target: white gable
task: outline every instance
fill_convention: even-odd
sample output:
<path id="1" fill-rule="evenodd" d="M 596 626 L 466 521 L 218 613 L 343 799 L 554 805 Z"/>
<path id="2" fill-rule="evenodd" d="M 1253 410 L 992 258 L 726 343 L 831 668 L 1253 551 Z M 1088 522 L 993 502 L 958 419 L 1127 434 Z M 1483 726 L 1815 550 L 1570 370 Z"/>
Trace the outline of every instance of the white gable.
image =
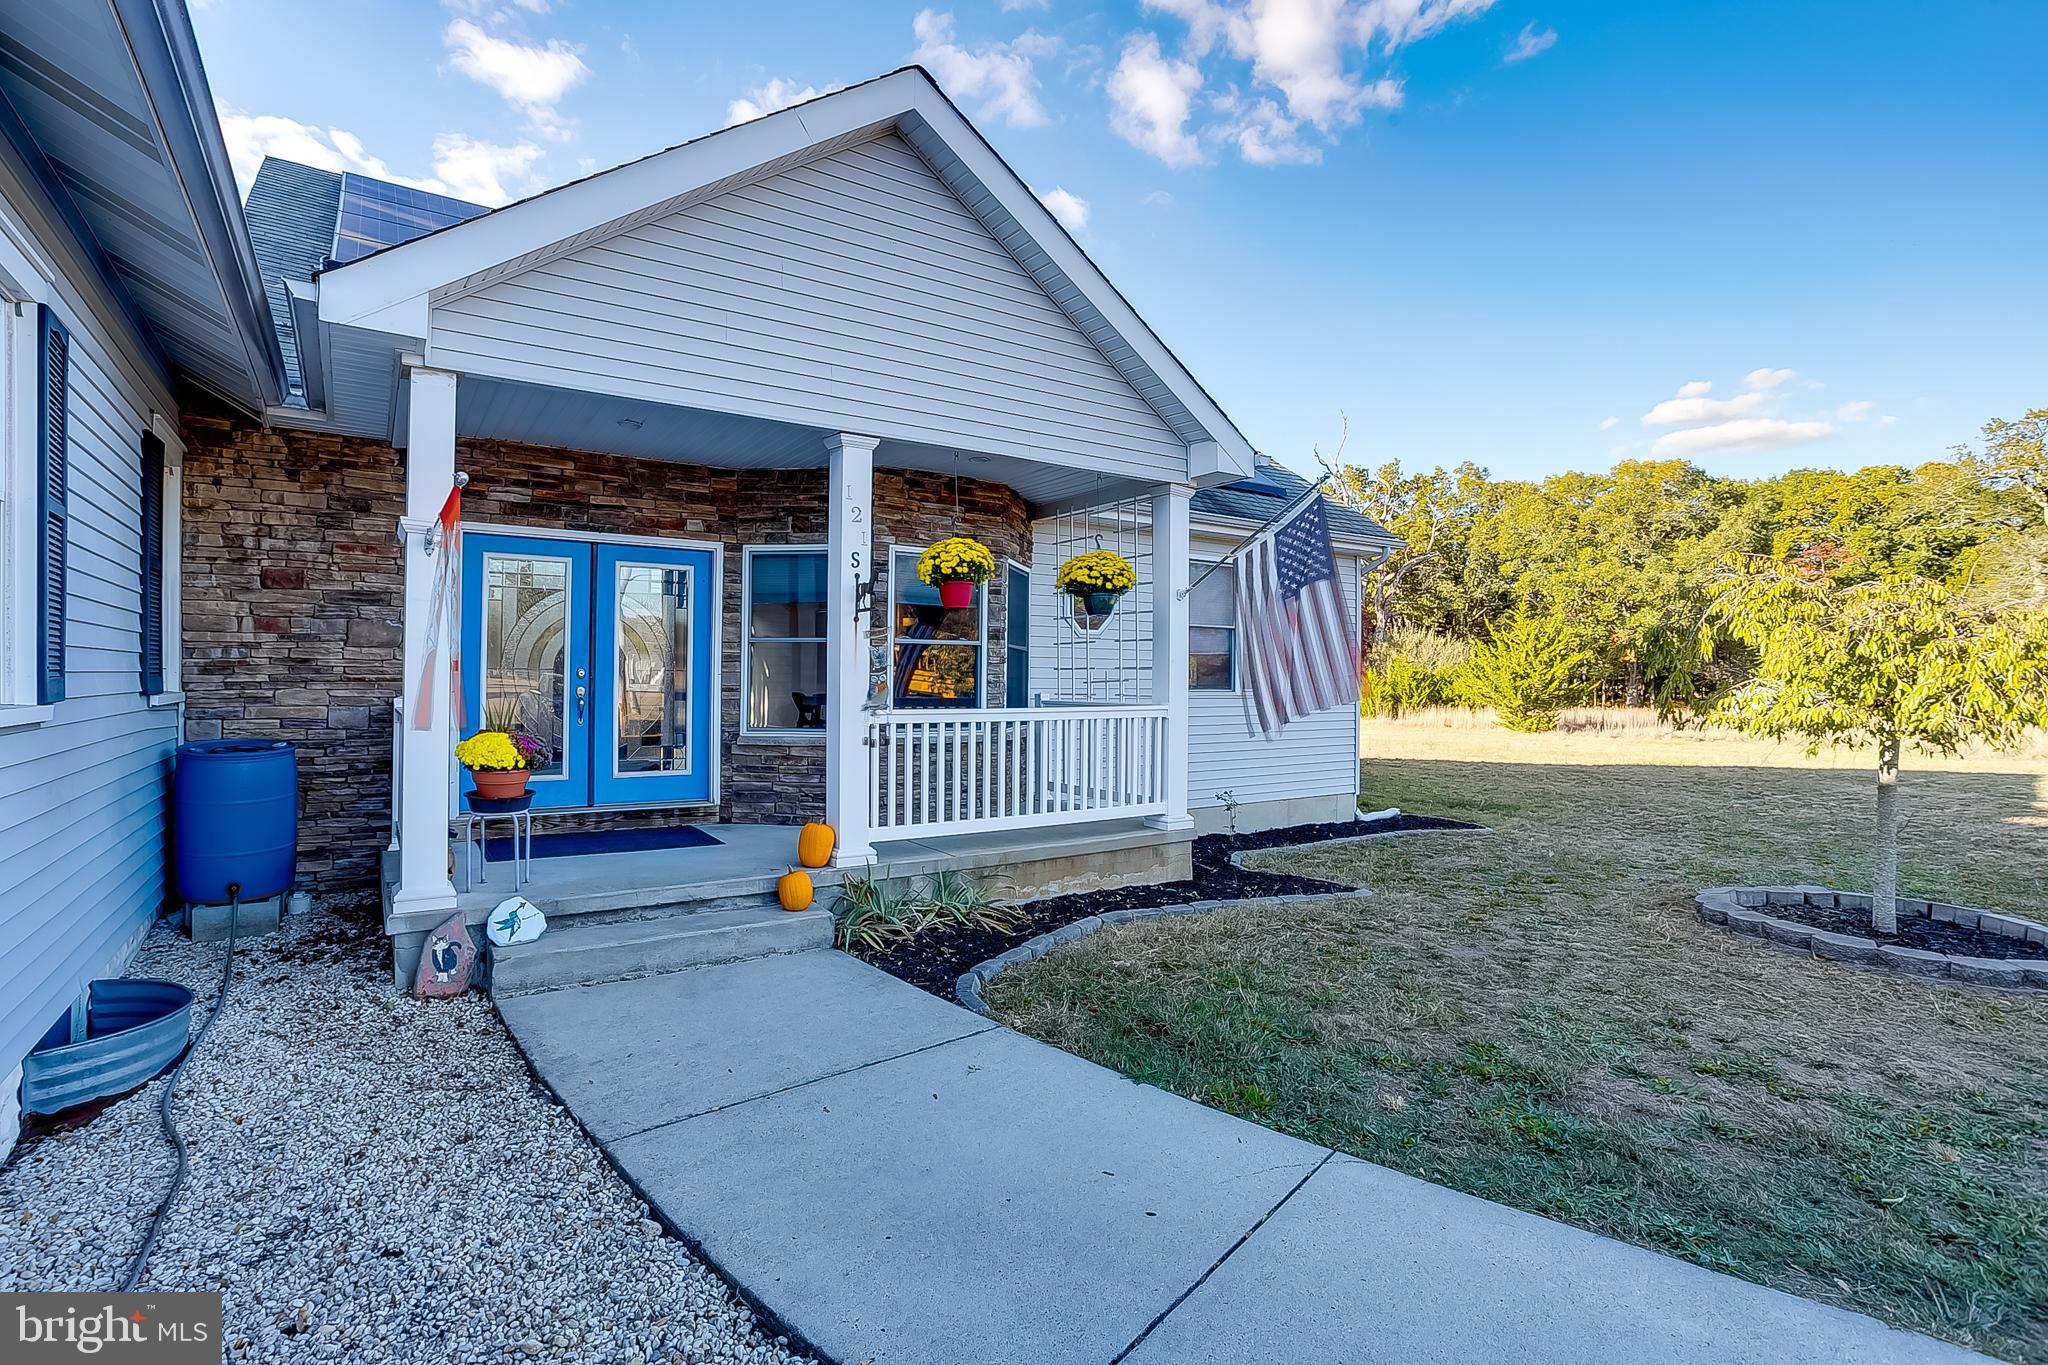
<path id="1" fill-rule="evenodd" d="M 1185 446 L 1148 403 L 901 139 L 889 134 L 610 237 L 434 307 L 430 343 L 435 361 L 469 373 L 657 400 L 719 411 L 1148 477 L 1185 469 Z"/>

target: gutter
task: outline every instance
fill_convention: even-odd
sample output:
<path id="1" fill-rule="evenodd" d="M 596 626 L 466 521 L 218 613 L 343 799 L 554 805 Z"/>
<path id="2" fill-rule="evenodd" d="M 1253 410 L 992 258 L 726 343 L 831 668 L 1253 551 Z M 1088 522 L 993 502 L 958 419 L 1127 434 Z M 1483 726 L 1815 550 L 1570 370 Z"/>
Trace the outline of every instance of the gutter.
<path id="1" fill-rule="evenodd" d="M 224 297 L 231 323 L 241 341 L 259 409 L 284 401 L 284 364 L 206 77 L 184 0 L 109 0 L 198 234 L 201 248 Z"/>

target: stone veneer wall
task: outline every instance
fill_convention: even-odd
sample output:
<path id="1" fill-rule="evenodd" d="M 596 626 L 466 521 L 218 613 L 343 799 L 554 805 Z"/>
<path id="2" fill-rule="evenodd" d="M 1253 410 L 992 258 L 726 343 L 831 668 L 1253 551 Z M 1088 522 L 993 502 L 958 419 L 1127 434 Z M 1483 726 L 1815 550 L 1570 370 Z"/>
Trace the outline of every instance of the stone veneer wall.
<path id="1" fill-rule="evenodd" d="M 389 830 L 393 699 L 401 685 L 403 578 L 395 525 L 404 508 L 403 453 L 377 441 L 267 428 L 196 396 L 185 405 L 183 605 L 187 739 L 263 734 L 298 742 L 301 778 L 300 875 L 322 891 L 371 885 Z M 720 819 L 787 824 L 823 816 L 823 741 L 743 737 L 739 734 L 743 546 L 825 543 L 825 471 L 743 471 L 583 453 L 506 442 L 463 440 L 456 461 L 472 477 L 463 502 L 466 522 L 717 541 L 725 546 L 722 640 Z M 877 558 L 891 541 L 918 546 L 959 530 L 983 540 L 998 557 L 1030 563 L 1030 515 L 1021 497 L 1003 485 L 961 478 L 955 514 L 953 476 L 878 468 L 873 489 Z M 988 634 L 983 695 L 1003 697 L 1004 627 L 1001 578 L 983 595 Z M 673 809 L 548 817 L 553 829 L 666 823 Z M 875 601 L 887 603 L 887 583 L 879 582 Z"/>

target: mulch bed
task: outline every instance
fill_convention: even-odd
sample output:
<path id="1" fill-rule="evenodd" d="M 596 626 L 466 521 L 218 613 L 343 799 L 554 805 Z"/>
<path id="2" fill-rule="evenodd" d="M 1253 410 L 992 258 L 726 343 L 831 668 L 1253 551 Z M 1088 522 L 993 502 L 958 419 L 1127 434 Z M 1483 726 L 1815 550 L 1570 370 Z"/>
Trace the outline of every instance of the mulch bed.
<path id="1" fill-rule="evenodd" d="M 1405 814 L 1380 820 L 1301 825 L 1238 835 L 1208 835 L 1197 838 L 1193 851 L 1194 876 L 1191 880 L 1133 886 L 1060 896 L 1023 904 L 1015 930 L 1005 933 L 962 927 L 933 928 L 909 943 L 864 960 L 932 994 L 951 1000 L 958 977 L 975 965 L 1039 935 L 1103 912 L 1214 900 L 1230 900 L 1317 893 L 1344 894 L 1356 888 L 1313 878 L 1240 869 L 1231 862 L 1232 854 L 1311 844 L 1369 834 L 1480 827 L 1455 820 Z"/>
<path id="2" fill-rule="evenodd" d="M 1867 911 L 1771 904 L 1759 908 L 1760 913 L 1819 929 L 1881 943 L 1956 956 L 2011 960 L 2048 960 L 2048 945 L 1915 915 L 1899 915 L 1899 933 L 1893 937 L 1873 932 Z"/>

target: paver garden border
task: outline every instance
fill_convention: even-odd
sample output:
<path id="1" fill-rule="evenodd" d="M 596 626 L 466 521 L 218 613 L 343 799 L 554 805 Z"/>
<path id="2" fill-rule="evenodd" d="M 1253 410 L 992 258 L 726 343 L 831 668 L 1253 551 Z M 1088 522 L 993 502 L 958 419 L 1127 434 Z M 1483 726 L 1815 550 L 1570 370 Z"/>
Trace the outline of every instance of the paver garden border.
<path id="1" fill-rule="evenodd" d="M 1814 885 L 1711 887 L 1696 895 L 1697 914 L 1704 921 L 1808 951 L 1818 957 L 1861 964 L 1923 978 L 1945 978 L 1972 984 L 2048 992 L 2048 959 L 2005 959 L 1944 954 L 1831 931 L 1769 914 L 1770 907 L 1809 906 L 1822 909 L 1869 910 L 1872 896 Z M 1901 917 L 1916 916 L 2048 945 L 2048 925 L 2000 912 L 1919 899 L 1899 898 L 1896 911 Z"/>
<path id="2" fill-rule="evenodd" d="M 1346 891 L 1302 893 L 1237 899 L 1211 899 L 1171 905 L 1115 910 L 1077 920 L 1039 935 L 969 969 L 956 980 L 955 995 L 960 1004 L 984 1016 L 991 1013 L 983 994 L 989 983 L 1008 968 L 1039 959 L 1057 947 L 1085 938 L 1107 926 L 1158 917 L 1200 913 L 1227 907 L 1252 906 L 1265 908 L 1312 902 L 1363 901 L 1375 895 L 1368 887 Z M 1326 848 L 1383 839 L 1442 833 L 1493 833 L 1485 826 L 1444 826 L 1373 832 L 1305 843 L 1237 851 L 1228 857 L 1232 865 L 1243 869 L 1243 859 L 1275 852 Z"/>

